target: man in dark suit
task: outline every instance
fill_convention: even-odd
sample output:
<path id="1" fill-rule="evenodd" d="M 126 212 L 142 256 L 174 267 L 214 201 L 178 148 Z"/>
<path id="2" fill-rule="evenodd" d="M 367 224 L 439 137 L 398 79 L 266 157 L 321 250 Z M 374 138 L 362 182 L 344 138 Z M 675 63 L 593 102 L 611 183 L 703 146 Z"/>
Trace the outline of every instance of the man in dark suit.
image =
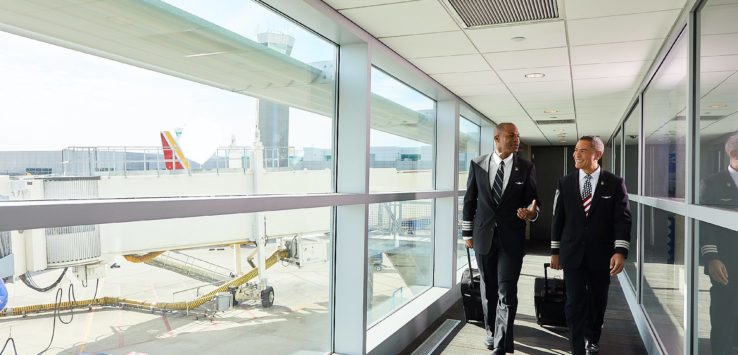
<path id="1" fill-rule="evenodd" d="M 513 353 L 513 325 L 517 307 L 517 284 L 522 266 L 526 222 L 537 219 L 538 211 L 535 201 L 537 197 L 535 169 L 532 163 L 517 156 L 519 145 L 519 131 L 513 123 L 501 123 L 495 127 L 495 151 L 472 160 L 470 167 L 463 209 L 462 232 L 467 248 L 474 248 L 481 279 L 481 294 L 486 334 L 485 345 L 496 354 Z"/>
<path id="2" fill-rule="evenodd" d="M 604 142 L 597 136 L 583 136 L 577 143 L 573 154 L 577 170 L 560 179 L 556 193 L 552 226 L 551 265 L 554 269 L 563 269 L 567 297 L 565 311 L 567 322 L 570 332 L 570 343 L 573 354 L 598 353 L 600 336 L 606 307 L 610 277 L 622 271 L 629 248 L 631 221 L 627 194 L 623 179 L 601 169 L 598 163 L 604 152 Z"/>
<path id="3" fill-rule="evenodd" d="M 738 250 L 738 232 L 730 230 L 704 222 L 700 222 L 700 235 L 701 253 L 705 267 L 705 274 L 710 276 L 712 286 L 710 290 L 710 309 L 711 331 L 710 338 L 712 354 L 733 354 L 733 346 L 738 318 L 738 281 L 729 279 L 730 275 L 738 275 L 738 258 L 734 257 Z M 734 133 L 727 141 L 725 145 L 725 151 L 729 159 L 729 165 L 726 170 L 715 174 L 702 181 L 700 197 L 701 204 L 727 208 L 736 208 L 738 204 L 738 133 Z"/>

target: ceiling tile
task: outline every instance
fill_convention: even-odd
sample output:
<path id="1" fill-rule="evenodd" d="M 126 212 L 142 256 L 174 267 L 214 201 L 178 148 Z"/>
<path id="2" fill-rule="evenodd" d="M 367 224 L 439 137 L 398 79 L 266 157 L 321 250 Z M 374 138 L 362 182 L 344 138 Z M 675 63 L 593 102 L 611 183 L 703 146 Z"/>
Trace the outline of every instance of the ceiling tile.
<path id="1" fill-rule="evenodd" d="M 700 33 L 703 35 L 734 33 L 738 32 L 738 21 L 735 20 L 738 18 L 738 4 L 734 0 L 732 5 L 705 7 L 701 12 L 701 16 L 702 20 L 701 24 Z M 713 1 L 707 2 L 712 3 Z"/>
<path id="2" fill-rule="evenodd" d="M 492 95 L 506 94 L 510 92 L 508 90 L 504 85 L 500 84 L 495 84 L 491 85 L 445 85 L 448 89 L 457 95 L 461 97 L 473 96 Z"/>
<path id="3" fill-rule="evenodd" d="M 419 1 L 417 0 L 322 0 L 330 6 L 335 9 L 342 9 L 358 7 L 363 7 L 393 3 L 413 1 Z"/>
<path id="4" fill-rule="evenodd" d="M 653 40 L 647 40 L 627 42 L 578 46 L 572 46 L 570 50 L 571 60 L 571 65 L 634 61 L 645 60 L 653 60 L 657 54 L 664 39 L 655 39 Z"/>
<path id="5" fill-rule="evenodd" d="M 465 30 L 481 53 L 523 50 L 544 48 L 563 47 L 567 46 L 565 26 L 563 21 L 555 21 L 553 22 L 543 22 L 532 24 L 509 26 L 490 27 L 477 29 L 467 29 Z M 525 41 L 516 42 L 510 39 L 514 37 L 526 37 Z"/>
<path id="6" fill-rule="evenodd" d="M 633 76 L 631 77 L 603 78 L 595 79 L 577 79 L 573 81 L 574 95 L 576 100 L 591 98 L 595 98 L 606 95 L 617 95 L 623 97 L 628 97 L 632 96 L 638 85 L 642 82 L 643 76 Z"/>
<path id="7" fill-rule="evenodd" d="M 505 52 L 489 53 L 484 55 L 495 70 L 515 69 L 524 68 L 546 67 L 561 66 L 569 65 L 569 57 L 567 47 L 561 47 L 557 48 L 553 48 L 530 50 Z"/>
<path id="8" fill-rule="evenodd" d="M 527 105 L 528 103 L 553 102 L 568 101 L 572 99 L 571 82 L 567 80 L 565 81 L 537 82 L 535 83 L 515 83 L 507 84 L 514 96 Z"/>
<path id="9" fill-rule="evenodd" d="M 339 11 L 375 37 L 386 37 L 459 30 L 458 26 L 439 2 L 432 0 L 424 0 L 420 1 L 406 2 L 357 8 Z"/>
<path id="10" fill-rule="evenodd" d="M 385 38 L 379 39 L 391 48 L 406 58 L 435 57 L 478 53 L 472 44 L 461 31 L 448 32 Z"/>
<path id="11" fill-rule="evenodd" d="M 565 5 L 565 15 L 568 20 L 574 19 L 598 17 L 629 14 L 658 11 L 667 10 L 680 9 L 685 5 L 685 0 L 650 0 L 646 1 L 640 0 L 620 0 L 616 1 L 604 0 L 566 0 Z"/>
<path id="12" fill-rule="evenodd" d="M 569 42 L 571 46 L 581 45 L 620 42 L 643 40 L 648 39 L 665 38 L 675 21 L 680 11 L 676 10 L 666 11 L 588 19 L 567 21 L 568 27 Z"/>
<path id="13" fill-rule="evenodd" d="M 482 56 L 478 54 L 472 54 L 468 55 L 464 55 L 437 57 L 421 58 L 412 59 L 412 63 L 428 74 L 452 73 L 489 70 L 490 68 L 488 64 Z"/>
<path id="14" fill-rule="evenodd" d="M 475 72 L 456 73 L 438 74 L 432 75 L 432 77 L 442 84 L 450 86 L 473 85 L 488 85 L 501 84 L 495 73 L 490 70 L 485 71 Z"/>
<path id="15" fill-rule="evenodd" d="M 610 63 L 602 64 L 589 64 L 572 66 L 572 79 L 578 79 L 603 78 L 608 77 L 635 76 L 645 75 L 650 65 L 651 61 L 637 61 L 633 62 Z"/>
<path id="16" fill-rule="evenodd" d="M 569 66 L 559 66 L 557 67 L 533 68 L 522 69 L 500 70 L 497 71 L 501 79 L 506 83 L 535 83 L 553 81 L 571 80 L 570 70 Z M 524 76 L 531 73 L 542 73 L 546 76 L 542 78 L 528 78 Z"/>

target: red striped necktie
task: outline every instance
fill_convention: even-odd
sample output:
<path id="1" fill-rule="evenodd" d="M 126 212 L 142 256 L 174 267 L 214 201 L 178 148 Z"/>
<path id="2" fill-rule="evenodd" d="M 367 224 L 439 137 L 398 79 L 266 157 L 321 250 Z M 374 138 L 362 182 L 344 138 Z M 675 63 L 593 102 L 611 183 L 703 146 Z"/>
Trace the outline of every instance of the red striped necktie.
<path id="1" fill-rule="evenodd" d="M 584 187 L 582 191 L 583 209 L 584 207 L 585 216 L 588 217 L 591 205 L 592 199 L 592 189 L 591 180 L 592 176 L 588 173 L 585 177 Z"/>

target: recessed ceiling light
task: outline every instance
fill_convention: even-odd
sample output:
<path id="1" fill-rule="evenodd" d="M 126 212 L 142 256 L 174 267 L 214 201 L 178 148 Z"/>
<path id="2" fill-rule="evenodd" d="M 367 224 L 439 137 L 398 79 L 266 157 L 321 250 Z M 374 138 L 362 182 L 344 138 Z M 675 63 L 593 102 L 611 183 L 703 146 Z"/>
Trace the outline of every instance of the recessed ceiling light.
<path id="1" fill-rule="evenodd" d="M 727 104 L 712 104 L 714 105 L 710 105 L 709 107 L 715 109 L 723 108 L 727 107 Z"/>
<path id="2" fill-rule="evenodd" d="M 548 118 L 555 119 L 559 117 L 556 116 L 551 116 Z"/>
<path id="3" fill-rule="evenodd" d="M 560 143 L 566 143 L 566 140 L 559 140 Z"/>
<path id="4" fill-rule="evenodd" d="M 521 42 L 526 40 L 527 38 L 523 36 L 514 36 L 516 37 L 512 37 L 511 40 L 517 42 Z"/>
<path id="5" fill-rule="evenodd" d="M 561 129 L 553 129 L 554 132 L 562 132 L 565 130 Z"/>
<path id="6" fill-rule="evenodd" d="M 525 74 L 525 77 L 528 78 L 541 78 L 545 77 L 545 74 L 543 73 L 528 73 L 530 74 Z"/>
<path id="7" fill-rule="evenodd" d="M 560 112 L 556 109 L 550 109 L 542 111 L 547 114 L 559 113 L 557 112 Z"/>

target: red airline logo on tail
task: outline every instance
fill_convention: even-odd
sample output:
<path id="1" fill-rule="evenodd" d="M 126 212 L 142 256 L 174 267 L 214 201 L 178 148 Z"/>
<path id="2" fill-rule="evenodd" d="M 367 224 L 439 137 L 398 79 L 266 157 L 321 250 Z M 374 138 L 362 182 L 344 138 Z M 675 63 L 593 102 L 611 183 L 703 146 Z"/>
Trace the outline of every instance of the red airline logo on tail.
<path id="1" fill-rule="evenodd" d="M 162 143 L 166 169 L 169 170 L 178 170 L 185 169 L 190 170 L 190 166 L 188 161 L 185 157 L 174 136 L 168 131 L 162 131 L 160 134 Z"/>

